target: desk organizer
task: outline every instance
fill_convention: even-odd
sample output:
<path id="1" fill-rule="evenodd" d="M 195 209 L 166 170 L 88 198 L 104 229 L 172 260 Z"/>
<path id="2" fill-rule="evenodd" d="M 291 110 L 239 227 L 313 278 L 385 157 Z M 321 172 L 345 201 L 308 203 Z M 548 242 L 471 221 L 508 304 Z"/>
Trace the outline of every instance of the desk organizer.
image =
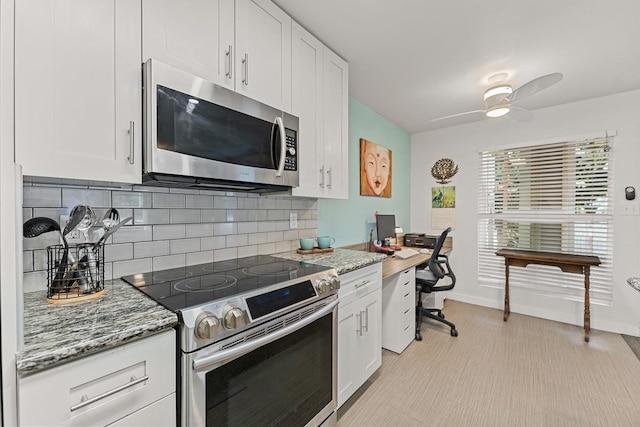
<path id="1" fill-rule="evenodd" d="M 63 245 L 54 245 L 47 247 L 48 262 L 47 277 L 48 281 L 47 292 L 47 302 L 54 304 L 62 304 L 98 298 L 104 294 L 104 245 L 96 245 L 89 243 L 70 245 L 67 250 Z"/>

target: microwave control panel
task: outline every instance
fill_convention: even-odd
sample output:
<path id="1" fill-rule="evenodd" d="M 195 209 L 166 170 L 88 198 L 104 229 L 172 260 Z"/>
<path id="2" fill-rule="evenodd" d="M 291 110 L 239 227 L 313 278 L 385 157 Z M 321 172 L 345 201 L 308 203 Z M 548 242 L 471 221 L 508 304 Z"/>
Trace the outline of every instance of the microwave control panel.
<path id="1" fill-rule="evenodd" d="M 296 139 L 297 134 L 294 130 L 286 129 L 286 150 L 284 170 L 295 171 L 297 170 L 297 137 Z"/>

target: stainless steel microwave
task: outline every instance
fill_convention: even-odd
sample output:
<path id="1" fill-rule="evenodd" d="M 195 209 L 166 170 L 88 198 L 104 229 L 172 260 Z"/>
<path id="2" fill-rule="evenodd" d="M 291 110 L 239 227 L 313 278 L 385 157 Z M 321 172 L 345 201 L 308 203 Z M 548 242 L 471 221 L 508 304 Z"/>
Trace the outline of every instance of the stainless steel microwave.
<path id="1" fill-rule="evenodd" d="M 298 142 L 298 118 L 203 79 L 149 58 L 143 67 L 144 93 L 144 110 L 143 182 L 149 184 L 247 191 L 261 193 L 286 191 L 299 185 Z"/>

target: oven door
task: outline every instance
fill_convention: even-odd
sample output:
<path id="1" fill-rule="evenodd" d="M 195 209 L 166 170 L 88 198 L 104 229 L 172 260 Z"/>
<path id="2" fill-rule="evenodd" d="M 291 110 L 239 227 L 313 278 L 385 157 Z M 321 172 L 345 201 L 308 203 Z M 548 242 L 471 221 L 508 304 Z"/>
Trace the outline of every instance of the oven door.
<path id="1" fill-rule="evenodd" d="M 305 426 L 334 425 L 336 421 L 337 381 L 336 369 L 337 323 L 337 296 L 330 297 L 243 332 L 224 341 L 189 354 L 184 354 L 182 359 L 182 421 L 185 426 Z"/>

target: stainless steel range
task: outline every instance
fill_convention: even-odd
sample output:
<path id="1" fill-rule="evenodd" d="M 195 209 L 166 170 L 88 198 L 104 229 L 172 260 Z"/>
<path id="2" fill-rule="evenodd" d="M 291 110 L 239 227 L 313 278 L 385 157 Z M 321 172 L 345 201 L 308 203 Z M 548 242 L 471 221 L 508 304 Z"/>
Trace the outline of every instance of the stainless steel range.
<path id="1" fill-rule="evenodd" d="M 336 420 L 337 384 L 336 366 L 337 322 L 337 291 L 341 284 L 335 270 L 327 267 L 263 255 L 126 276 L 122 278 L 167 308 L 178 313 L 180 319 L 181 381 L 181 421 L 183 426 L 301 426 L 334 425 Z"/>

